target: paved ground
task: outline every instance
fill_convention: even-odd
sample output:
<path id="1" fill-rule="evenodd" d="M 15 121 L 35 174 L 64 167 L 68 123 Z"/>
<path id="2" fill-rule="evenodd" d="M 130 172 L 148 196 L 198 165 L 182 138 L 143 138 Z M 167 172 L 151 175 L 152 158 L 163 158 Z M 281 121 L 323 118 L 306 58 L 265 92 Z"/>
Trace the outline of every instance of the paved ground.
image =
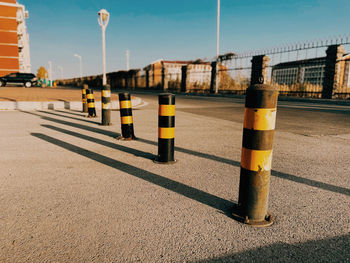
<path id="1" fill-rule="evenodd" d="M 136 141 L 126 142 L 114 140 L 120 131 L 119 112 L 112 111 L 113 126 L 103 127 L 98 125 L 99 119 L 87 119 L 80 112 L 65 110 L 43 111 L 1 111 L 0 144 L 2 151 L 0 158 L 0 262 L 350 262 L 350 147 L 349 108 L 340 106 L 314 105 L 282 102 L 279 108 L 274 149 L 273 170 L 271 179 L 270 210 L 277 216 L 275 224 L 269 228 L 259 229 L 240 224 L 231 218 L 230 211 L 238 196 L 243 104 L 242 100 L 177 96 L 176 131 L 176 158 L 180 161 L 174 165 L 156 165 L 151 161 L 157 153 L 157 97 L 153 95 L 137 95 L 150 104 L 134 111 Z"/>

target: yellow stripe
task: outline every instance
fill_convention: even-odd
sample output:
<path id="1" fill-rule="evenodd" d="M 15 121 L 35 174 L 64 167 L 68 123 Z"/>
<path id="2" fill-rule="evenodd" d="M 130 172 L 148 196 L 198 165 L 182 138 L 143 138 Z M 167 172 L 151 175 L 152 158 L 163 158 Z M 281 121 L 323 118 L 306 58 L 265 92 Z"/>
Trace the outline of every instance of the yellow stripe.
<path id="1" fill-rule="evenodd" d="M 95 103 L 88 103 L 88 107 L 91 108 L 95 108 Z"/>
<path id="2" fill-rule="evenodd" d="M 85 99 L 82 99 L 82 101 L 85 105 L 87 103 L 87 99 L 83 98 Z"/>
<path id="3" fill-rule="evenodd" d="M 86 89 L 82 89 L 82 94 L 86 94 Z"/>
<path id="4" fill-rule="evenodd" d="M 243 168 L 249 170 L 258 172 L 263 171 L 267 171 L 271 170 L 272 154 L 272 150 L 265 150 L 267 151 L 259 150 L 252 150 L 242 147 L 241 166 Z"/>
<path id="5" fill-rule="evenodd" d="M 175 105 L 159 105 L 159 116 L 175 116 Z"/>
<path id="6" fill-rule="evenodd" d="M 87 94 L 87 99 L 94 99 L 94 98 L 93 94 Z"/>
<path id="7" fill-rule="evenodd" d="M 245 108 L 244 121 L 244 128 L 248 129 L 261 130 L 274 130 L 275 128 L 276 116 L 276 108 L 270 109 Z"/>
<path id="8" fill-rule="evenodd" d="M 111 104 L 109 103 L 105 103 L 107 104 L 103 103 L 102 104 L 102 109 L 111 109 Z"/>
<path id="9" fill-rule="evenodd" d="M 131 101 L 129 100 L 125 101 L 120 101 L 120 109 L 131 108 Z"/>
<path id="10" fill-rule="evenodd" d="M 163 128 L 159 127 L 159 138 L 164 139 L 171 139 L 175 137 L 175 128 Z"/>
<path id="11" fill-rule="evenodd" d="M 110 90 L 102 90 L 102 96 L 105 97 L 111 97 L 111 93 Z"/>
<path id="12" fill-rule="evenodd" d="M 133 117 L 131 116 L 123 116 L 125 117 L 121 117 L 121 124 L 132 124 L 133 122 Z"/>

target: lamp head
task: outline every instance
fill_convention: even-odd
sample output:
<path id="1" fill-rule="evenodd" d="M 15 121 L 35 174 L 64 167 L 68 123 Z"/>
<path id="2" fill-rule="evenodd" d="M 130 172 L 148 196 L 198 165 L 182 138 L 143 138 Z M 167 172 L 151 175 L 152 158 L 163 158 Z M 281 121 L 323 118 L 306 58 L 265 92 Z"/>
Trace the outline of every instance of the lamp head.
<path id="1" fill-rule="evenodd" d="M 110 15 L 107 11 L 108 10 L 102 9 L 98 12 L 98 22 L 99 24 L 102 28 L 106 28 L 108 24 Z"/>

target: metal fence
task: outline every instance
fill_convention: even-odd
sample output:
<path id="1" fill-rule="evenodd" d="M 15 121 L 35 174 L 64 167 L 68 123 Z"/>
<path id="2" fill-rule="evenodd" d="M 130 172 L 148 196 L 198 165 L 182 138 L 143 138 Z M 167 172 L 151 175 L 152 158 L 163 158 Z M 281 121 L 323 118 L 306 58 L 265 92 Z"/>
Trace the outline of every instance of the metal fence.
<path id="1" fill-rule="evenodd" d="M 343 36 L 333 38 L 277 47 L 269 49 L 245 52 L 236 54 L 230 53 L 220 56 L 209 61 L 167 61 L 159 60 L 140 70 L 120 71 L 107 74 L 108 82 L 112 88 L 143 89 L 151 89 L 203 93 L 214 93 L 216 84 L 218 93 L 244 94 L 251 83 L 253 58 L 263 55 L 262 69 L 261 73 L 265 83 L 273 85 L 278 88 L 281 96 L 293 96 L 313 98 L 324 98 L 329 97 L 339 99 L 350 99 L 350 55 L 345 52 L 350 49 L 350 36 Z M 89 82 L 95 84 L 100 80 L 100 76 L 82 78 L 78 84 Z M 73 81 L 63 80 L 63 84 L 69 84 Z M 331 92 L 330 96 L 326 94 L 327 88 Z"/>

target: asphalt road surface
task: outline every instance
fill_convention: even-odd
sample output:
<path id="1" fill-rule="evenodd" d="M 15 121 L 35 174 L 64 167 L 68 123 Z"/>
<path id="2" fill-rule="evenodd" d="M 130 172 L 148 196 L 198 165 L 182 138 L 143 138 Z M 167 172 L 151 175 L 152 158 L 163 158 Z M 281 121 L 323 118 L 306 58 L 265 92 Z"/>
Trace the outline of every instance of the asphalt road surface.
<path id="1" fill-rule="evenodd" d="M 231 211 L 238 198 L 244 100 L 229 98 L 176 96 L 176 142 L 175 156 L 178 161 L 175 165 L 159 165 L 152 162 L 157 154 L 157 135 L 158 103 L 156 94 L 135 94 L 145 102 L 133 111 L 137 140 L 128 142 L 114 139 L 121 133 L 119 111 L 112 111 L 112 126 L 99 126 L 100 119 L 86 119 L 85 114 L 72 110 L 24 111 L 0 111 L 0 255 L 0 262 L 350 262 L 350 107 L 344 106 L 289 102 L 280 102 L 278 109 L 270 192 L 269 209 L 276 217 L 274 224 L 266 228 L 254 228 L 232 220 Z"/>

